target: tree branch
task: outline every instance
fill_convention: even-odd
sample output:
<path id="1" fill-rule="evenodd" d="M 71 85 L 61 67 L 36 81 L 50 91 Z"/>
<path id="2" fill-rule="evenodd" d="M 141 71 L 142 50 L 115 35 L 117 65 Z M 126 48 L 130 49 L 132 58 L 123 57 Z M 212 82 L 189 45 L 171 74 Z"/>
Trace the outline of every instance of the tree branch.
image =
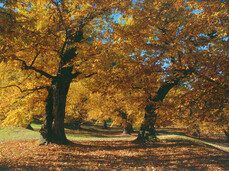
<path id="1" fill-rule="evenodd" d="M 85 75 L 85 78 L 89 78 L 94 75 L 98 73 L 91 73 L 93 74 Z"/>
<path id="2" fill-rule="evenodd" d="M 35 71 L 48 78 L 54 79 L 53 78 L 55 77 L 51 75 L 42 70 L 36 68 L 30 65 L 29 67 L 24 60 L 20 59 L 15 59 L 18 61 L 22 62 L 22 66 L 23 64 L 22 69 L 31 70 Z"/>
<path id="3" fill-rule="evenodd" d="M 72 74 L 72 78 L 74 79 L 75 78 L 79 75 L 83 73 L 77 71 L 76 72 Z"/>
<path id="4" fill-rule="evenodd" d="M 19 89 L 21 93 L 22 92 L 34 91 L 47 88 L 47 86 L 42 86 L 32 89 L 24 89 L 26 90 L 21 89 L 21 87 L 17 85 L 7 85 L 9 86 L 0 87 L 1 88 L 6 88 L 15 87 Z"/>
<path id="5" fill-rule="evenodd" d="M 40 52 L 37 52 L 37 53 L 32 62 L 30 65 L 30 67 L 33 65 L 38 56 L 39 56 Z"/>
<path id="6" fill-rule="evenodd" d="M 77 77 L 78 75 L 82 75 L 82 73 L 77 71 L 73 74 L 72 73 L 72 77 L 73 79 Z M 93 74 L 86 75 L 85 74 L 83 78 L 89 78 L 98 73 L 91 73 Z"/>
<path id="7" fill-rule="evenodd" d="M 4 11 L 0 11 L 0 15 L 1 14 L 8 16 L 13 23 L 15 23 L 16 22 L 15 17 L 11 14 Z M 0 8 L 3 10 L 6 10 L 2 8 Z"/>
<path id="8" fill-rule="evenodd" d="M 67 31 L 67 29 L 63 18 L 62 13 L 59 7 L 59 5 L 56 1 L 52 0 L 50 1 L 56 6 L 59 13 L 60 18 L 61 22 L 63 25 L 65 30 Z"/>
<path id="9" fill-rule="evenodd" d="M 202 75 L 197 71 L 194 71 L 193 73 L 200 77 L 201 77 L 209 82 L 213 83 L 219 86 L 220 86 L 220 83 L 216 81 L 215 81 L 212 79 L 206 76 Z"/>

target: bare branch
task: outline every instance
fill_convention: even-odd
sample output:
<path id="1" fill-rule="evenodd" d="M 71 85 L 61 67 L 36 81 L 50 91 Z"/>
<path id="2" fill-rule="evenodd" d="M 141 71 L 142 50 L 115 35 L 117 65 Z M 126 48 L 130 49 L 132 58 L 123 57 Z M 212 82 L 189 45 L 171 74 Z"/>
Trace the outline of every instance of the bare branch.
<path id="1" fill-rule="evenodd" d="M 28 66 L 24 60 L 20 59 L 15 59 L 18 61 L 22 62 L 23 67 L 22 65 L 23 69 L 36 71 L 36 72 L 40 73 L 40 74 L 45 76 L 45 77 L 53 79 L 55 77 L 51 75 L 42 70 L 36 68 L 32 66 Z"/>
<path id="2" fill-rule="evenodd" d="M 17 85 L 7 85 L 9 86 L 0 87 L 1 89 L 6 88 L 15 87 L 19 89 L 21 93 L 22 92 L 24 91 Z"/>
<path id="3" fill-rule="evenodd" d="M 220 83 L 216 81 L 215 81 L 212 79 L 199 73 L 198 71 L 194 71 L 194 75 L 195 74 L 200 77 L 208 81 L 209 82 L 213 83 L 219 86 L 220 86 Z"/>
<path id="4" fill-rule="evenodd" d="M 21 87 L 17 85 L 7 85 L 9 86 L 0 87 L 2 90 L 2 88 L 6 88 L 15 87 L 19 89 L 21 93 L 22 92 L 35 91 L 42 89 L 44 89 L 48 87 L 46 86 L 42 86 L 32 89 L 24 89 L 26 90 L 21 89 Z"/>
<path id="5" fill-rule="evenodd" d="M 98 74 L 96 73 L 91 73 L 93 74 L 85 75 L 85 78 L 89 78 L 93 76 L 94 75 Z"/>
<path id="6" fill-rule="evenodd" d="M 30 67 L 33 65 L 38 56 L 39 56 L 40 52 L 37 52 L 37 53 L 34 58 L 31 64 L 30 63 Z"/>

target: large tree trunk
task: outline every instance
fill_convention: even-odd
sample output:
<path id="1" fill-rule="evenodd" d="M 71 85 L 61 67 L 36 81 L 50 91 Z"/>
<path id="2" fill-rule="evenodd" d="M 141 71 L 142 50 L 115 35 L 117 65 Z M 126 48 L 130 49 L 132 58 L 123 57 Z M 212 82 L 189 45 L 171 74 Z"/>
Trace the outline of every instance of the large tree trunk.
<path id="1" fill-rule="evenodd" d="M 61 72 L 58 73 L 57 77 L 54 78 L 52 82 L 52 86 L 48 88 L 48 96 L 46 102 L 46 115 L 44 120 L 44 124 L 41 129 L 40 131 L 41 135 L 40 144 L 47 144 L 51 142 L 53 143 L 60 144 L 65 144 L 69 142 L 66 137 L 64 129 L 65 108 L 67 95 L 72 78 L 72 67 L 65 67 L 67 68 L 62 68 Z"/>
<path id="2" fill-rule="evenodd" d="M 134 131 L 133 130 L 132 124 L 126 121 L 125 125 L 124 123 L 123 126 L 123 133 L 121 134 L 130 134 Z"/>
<path id="3" fill-rule="evenodd" d="M 52 132 L 53 113 L 53 89 L 52 87 L 48 87 L 47 89 L 48 93 L 48 95 L 46 99 L 46 107 L 45 116 L 44 120 L 43 125 L 40 130 L 40 145 L 45 145 L 43 144 L 47 145 L 51 142 Z"/>
<path id="4" fill-rule="evenodd" d="M 157 111 L 157 102 L 161 102 L 163 101 L 165 97 L 172 88 L 178 84 L 179 80 L 180 79 L 176 79 L 171 82 L 166 82 L 161 86 L 157 92 L 156 97 L 155 95 L 152 99 L 151 95 L 148 100 L 148 103 L 145 108 L 145 115 L 142 123 L 140 129 L 137 139 L 133 141 L 138 143 L 145 142 L 153 142 L 158 141 L 156 134 L 155 126 L 157 118 L 156 109 Z"/>
<path id="5" fill-rule="evenodd" d="M 143 121 L 141 125 L 139 133 L 137 139 L 134 141 L 139 142 L 144 142 L 149 141 L 153 142 L 158 141 L 158 140 L 156 136 L 155 124 L 156 124 L 157 115 L 155 111 L 156 111 L 156 107 L 155 104 L 148 104 L 145 109 L 146 111 Z"/>

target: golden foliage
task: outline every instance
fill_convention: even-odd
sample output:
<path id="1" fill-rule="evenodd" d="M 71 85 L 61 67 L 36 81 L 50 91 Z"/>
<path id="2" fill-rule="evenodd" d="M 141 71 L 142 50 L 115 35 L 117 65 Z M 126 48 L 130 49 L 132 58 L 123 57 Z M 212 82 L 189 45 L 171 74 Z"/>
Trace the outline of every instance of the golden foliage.
<path id="1" fill-rule="evenodd" d="M 179 78 L 181 83 L 167 95 L 168 99 L 158 104 L 159 124 L 166 125 L 176 122 L 176 118 L 180 115 L 183 120 L 191 121 L 186 110 L 192 109 L 197 113 L 190 118 L 200 121 L 226 124 L 228 108 L 228 31 L 229 25 L 228 2 L 213 1 L 175 0 L 162 1 L 156 0 L 148 0 L 132 2 L 128 0 L 120 1 L 113 1 L 109 0 L 103 1 L 94 0 L 64 1 L 60 3 L 56 1 L 36 0 L 27 0 L 14 3 L 8 3 L 4 8 L 0 8 L 0 42 L 0 60 L 4 62 L 13 61 L 12 63 L 2 64 L 1 73 L 2 77 L 1 86 L 3 87 L 20 83 L 23 79 L 28 78 L 25 83 L 19 84 L 23 89 L 31 89 L 35 87 L 51 85 L 51 76 L 56 76 L 61 63 L 62 52 L 75 47 L 77 55 L 65 64 L 65 67 L 72 66 L 74 72 L 78 71 L 83 74 L 76 78 L 71 86 L 66 110 L 68 118 L 74 119 L 77 115 L 76 107 L 88 114 L 88 118 L 100 120 L 110 118 L 117 122 L 121 122 L 118 116 L 117 109 L 125 111 L 127 115 L 139 124 L 144 114 L 144 108 L 150 95 L 155 96 L 158 90 L 163 83 Z M 1 90 L 2 112 L 4 123 L 22 123 L 30 121 L 33 115 L 30 109 L 42 111 L 43 103 L 48 92 L 42 91 L 36 91 L 24 97 L 19 92 L 16 86 Z M 82 30 L 84 38 L 79 42 L 73 41 L 75 34 L 78 30 Z M 80 81 L 92 73 L 96 74 L 84 83 Z M 6 104 L 13 104 L 16 100 L 19 105 L 9 108 Z M 113 15 L 119 15 L 119 22 Z M 6 92 L 10 95 L 5 96 Z"/>

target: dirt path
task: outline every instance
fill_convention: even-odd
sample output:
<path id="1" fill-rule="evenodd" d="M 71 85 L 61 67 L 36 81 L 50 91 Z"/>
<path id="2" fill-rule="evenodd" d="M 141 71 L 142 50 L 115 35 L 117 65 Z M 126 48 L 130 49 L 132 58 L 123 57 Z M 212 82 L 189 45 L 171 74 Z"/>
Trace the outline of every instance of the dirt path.
<path id="1" fill-rule="evenodd" d="M 183 135 L 177 135 L 174 134 L 170 135 L 160 135 L 157 137 L 163 140 L 168 139 L 181 139 L 188 140 L 193 142 L 207 145 L 223 151 L 226 152 L 228 152 L 229 154 L 229 147 L 224 145 L 213 143 L 212 143 L 198 139 L 197 139 Z"/>
<path id="2" fill-rule="evenodd" d="M 220 141 L 214 142 L 210 142 L 212 141 L 197 139 L 184 134 L 186 133 L 181 129 L 159 129 L 158 131 L 159 133 L 158 138 L 163 140 L 170 139 L 176 139 L 187 140 L 201 145 L 202 144 L 212 147 L 213 147 L 224 152 L 225 152 L 229 153 L 229 146 L 227 146 L 227 143 L 221 143 Z M 98 137 L 103 137 L 103 138 L 107 137 L 111 137 L 115 138 L 115 137 L 132 139 L 134 140 L 137 136 L 137 132 L 133 133 L 130 135 L 124 135 L 120 133 L 122 133 L 122 129 L 117 127 L 117 128 L 101 129 L 102 126 L 94 125 L 90 125 L 92 126 L 85 125 L 87 126 L 81 126 L 83 127 L 80 132 L 79 130 L 78 132 L 82 133 L 86 133 L 85 132 Z M 77 132 L 75 131 L 74 131 L 72 132 Z"/>

